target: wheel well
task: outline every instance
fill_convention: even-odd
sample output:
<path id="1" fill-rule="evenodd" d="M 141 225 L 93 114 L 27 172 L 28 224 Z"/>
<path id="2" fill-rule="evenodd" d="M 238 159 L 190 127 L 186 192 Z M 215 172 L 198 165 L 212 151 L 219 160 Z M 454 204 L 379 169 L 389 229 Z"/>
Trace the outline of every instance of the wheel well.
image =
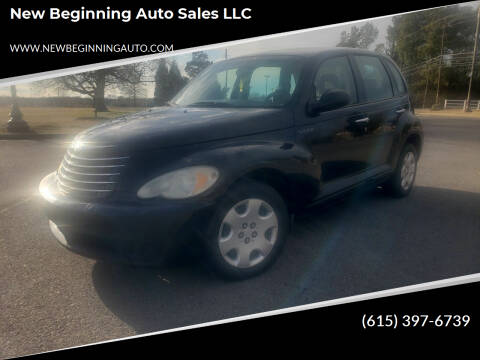
<path id="1" fill-rule="evenodd" d="M 417 134 L 412 134 L 408 136 L 405 142 L 405 144 L 412 144 L 415 148 L 417 151 L 417 157 L 419 156 L 422 150 L 422 142 L 420 136 Z"/>
<path id="2" fill-rule="evenodd" d="M 268 168 L 263 168 L 252 171 L 241 178 L 244 178 L 264 183 L 275 189 L 284 200 L 289 210 L 293 212 L 309 201 L 313 196 L 314 189 L 309 190 L 311 186 L 307 182 L 303 183 L 302 181 L 293 179 L 286 175 L 280 170 Z"/>
<path id="3" fill-rule="evenodd" d="M 285 200 L 287 204 L 289 203 L 291 198 L 290 191 L 291 191 L 289 182 L 281 171 L 273 169 L 259 169 L 251 172 L 247 174 L 243 177 L 248 179 L 267 184 L 276 190 L 279 194 Z"/>

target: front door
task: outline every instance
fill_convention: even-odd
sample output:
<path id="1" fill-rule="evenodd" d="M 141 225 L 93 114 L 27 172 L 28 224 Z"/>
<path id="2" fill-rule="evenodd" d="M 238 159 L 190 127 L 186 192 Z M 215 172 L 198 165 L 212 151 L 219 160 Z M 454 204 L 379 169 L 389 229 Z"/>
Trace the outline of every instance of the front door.
<path id="1" fill-rule="evenodd" d="M 369 166 L 370 144 L 369 146 L 367 115 L 364 108 L 358 104 L 358 93 L 349 59 L 346 55 L 327 59 L 318 64 L 314 77 L 312 99 L 319 100 L 328 89 L 340 89 L 346 91 L 350 96 L 351 100 L 349 104 L 339 109 L 325 111 L 313 116 L 305 113 L 298 123 L 302 124 L 297 127 L 297 141 L 307 147 L 314 156 L 314 162 L 321 170 L 321 181 L 325 188 L 330 189 L 334 183 L 342 184 L 346 179 L 365 171 Z M 321 195 L 325 195 L 325 191 L 321 191 Z"/>

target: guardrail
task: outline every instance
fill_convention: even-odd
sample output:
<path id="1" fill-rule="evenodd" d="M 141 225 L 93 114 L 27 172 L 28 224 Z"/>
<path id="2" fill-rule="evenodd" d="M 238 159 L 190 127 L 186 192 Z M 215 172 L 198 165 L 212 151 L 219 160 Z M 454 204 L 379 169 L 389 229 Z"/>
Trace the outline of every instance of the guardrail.
<path id="1" fill-rule="evenodd" d="M 466 100 L 451 100 L 445 99 L 444 105 L 444 109 L 452 108 L 453 109 L 465 109 L 467 104 Z M 480 110 L 480 100 L 470 100 L 470 108 L 473 109 Z"/>

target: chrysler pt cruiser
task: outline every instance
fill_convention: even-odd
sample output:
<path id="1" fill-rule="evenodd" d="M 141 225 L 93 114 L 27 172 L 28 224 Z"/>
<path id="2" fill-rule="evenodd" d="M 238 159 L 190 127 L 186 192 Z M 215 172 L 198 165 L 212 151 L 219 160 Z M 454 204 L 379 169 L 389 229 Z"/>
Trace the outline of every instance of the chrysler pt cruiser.
<path id="1" fill-rule="evenodd" d="M 167 104 L 92 127 L 78 134 L 68 149 L 58 169 L 45 177 L 40 186 L 51 231 L 59 242 L 72 251 L 97 258 L 120 258 L 133 263 L 159 263 L 182 243 L 201 245 L 210 264 L 222 275 L 236 279 L 249 277 L 264 271 L 279 255 L 289 230 L 291 215 L 300 209 L 333 197 L 368 183 L 380 185 L 395 197 L 407 196 L 412 189 L 423 141 L 422 126 L 413 109 L 404 78 L 392 60 L 384 56 L 363 50 L 335 48 L 286 51 L 236 58 L 214 63 L 194 79 Z"/>

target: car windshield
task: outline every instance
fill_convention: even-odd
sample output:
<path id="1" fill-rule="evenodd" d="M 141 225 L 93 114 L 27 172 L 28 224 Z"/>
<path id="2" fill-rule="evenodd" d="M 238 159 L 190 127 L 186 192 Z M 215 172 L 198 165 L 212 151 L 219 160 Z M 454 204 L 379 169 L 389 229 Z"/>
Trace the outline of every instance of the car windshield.
<path id="1" fill-rule="evenodd" d="M 243 59 L 223 61 L 212 65 L 203 72 L 182 90 L 172 101 L 173 105 L 186 106 L 211 107 L 281 107 L 288 103 L 294 93 L 298 83 L 300 74 L 300 65 L 299 58 L 294 56 L 278 56 L 276 57 L 255 57 Z"/>

